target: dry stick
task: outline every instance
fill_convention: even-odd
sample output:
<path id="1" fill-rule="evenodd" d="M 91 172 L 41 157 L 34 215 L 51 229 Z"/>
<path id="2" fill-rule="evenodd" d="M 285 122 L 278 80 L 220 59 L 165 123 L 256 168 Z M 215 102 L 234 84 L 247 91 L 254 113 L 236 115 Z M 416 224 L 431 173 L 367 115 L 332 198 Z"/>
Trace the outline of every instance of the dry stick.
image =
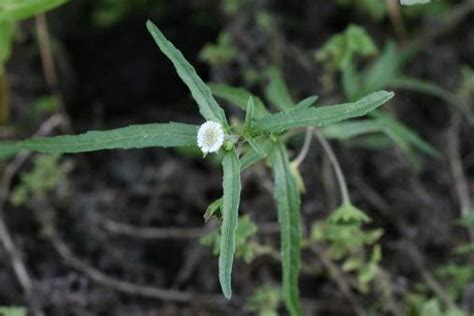
<path id="1" fill-rule="evenodd" d="M 10 258 L 12 267 L 16 277 L 27 297 L 30 302 L 34 315 L 40 316 L 44 315 L 37 305 L 37 303 L 34 297 L 32 280 L 18 250 L 15 245 L 7 226 L 6 226 L 3 215 L 10 191 L 12 179 L 21 167 L 27 160 L 31 156 L 31 152 L 20 152 L 15 158 L 6 168 L 2 180 L 2 187 L 0 193 L 0 241 L 4 248 L 7 254 Z M 59 115 L 53 115 L 39 127 L 35 135 L 46 135 L 56 127 L 61 124 L 62 120 Z"/>
<path id="2" fill-rule="evenodd" d="M 195 239 L 199 238 L 205 234 L 206 228 L 201 227 L 191 228 L 163 227 L 142 227 L 121 223 L 111 219 L 99 217 L 96 220 L 103 229 L 112 234 L 121 235 L 134 238 L 145 239 Z M 279 228 L 278 223 L 268 222 L 270 223 L 265 223 L 257 224 L 258 228 L 258 232 L 265 234 L 272 234 L 279 233 Z"/>
<path id="3" fill-rule="evenodd" d="M 389 15 L 391 22 L 396 34 L 397 34 L 397 37 L 403 41 L 406 39 L 407 35 L 406 27 L 405 27 L 401 14 L 400 5 L 398 0 L 386 0 L 386 4 Z"/>
<path id="4" fill-rule="evenodd" d="M 447 147 L 452 176 L 455 185 L 455 189 L 459 203 L 461 216 L 465 217 L 469 216 L 472 211 L 472 203 L 469 194 L 469 188 L 467 180 L 463 170 L 462 160 L 460 156 L 460 150 L 459 137 L 461 121 L 461 117 L 458 113 L 454 113 L 452 125 L 448 132 L 448 141 Z M 469 235 L 472 243 L 474 241 L 474 228 L 471 224 L 468 228 Z"/>
<path id="5" fill-rule="evenodd" d="M 457 307 L 450 297 L 448 293 L 446 293 L 442 286 L 429 271 L 425 265 L 422 256 L 420 252 L 417 248 L 413 243 L 409 241 L 401 242 L 398 248 L 404 251 L 409 257 L 425 282 L 445 305 L 451 308 L 455 308 Z"/>
<path id="6" fill-rule="evenodd" d="M 326 255 L 324 250 L 317 246 L 313 245 L 311 248 L 312 252 L 317 256 L 325 268 L 329 273 L 330 276 L 334 281 L 341 292 L 346 298 L 350 303 L 353 310 L 356 315 L 361 316 L 365 315 L 364 309 L 362 308 L 353 292 L 349 283 L 346 279 L 344 274 L 334 262 Z"/>
<path id="7" fill-rule="evenodd" d="M 40 14 L 35 17 L 35 21 L 38 43 L 43 70 L 47 84 L 50 90 L 59 100 L 59 111 L 63 117 L 64 128 L 66 132 L 73 133 L 71 121 L 69 115 L 68 115 L 64 105 L 63 98 L 58 88 L 58 82 L 56 69 L 52 52 L 50 43 L 50 39 L 46 16 L 45 14 Z"/>
<path id="8" fill-rule="evenodd" d="M 187 292 L 171 290 L 148 286 L 140 285 L 129 282 L 119 280 L 109 276 L 85 263 L 73 254 L 69 248 L 57 235 L 53 234 L 50 239 L 54 247 L 66 264 L 83 273 L 92 280 L 98 284 L 115 290 L 124 293 L 131 295 L 153 298 L 169 302 L 184 303 L 189 303 L 196 302 L 200 304 L 215 305 L 228 305 L 229 301 L 219 295 L 197 295 Z M 233 303 L 237 304 L 240 299 L 233 298 Z"/>
<path id="9" fill-rule="evenodd" d="M 427 28 L 421 38 L 427 42 L 433 41 L 437 37 L 444 35 L 452 30 L 456 27 L 467 17 L 474 11 L 474 0 L 468 0 L 463 3 L 456 6 L 454 8 L 442 21 L 440 27 L 435 28 L 429 27 Z"/>

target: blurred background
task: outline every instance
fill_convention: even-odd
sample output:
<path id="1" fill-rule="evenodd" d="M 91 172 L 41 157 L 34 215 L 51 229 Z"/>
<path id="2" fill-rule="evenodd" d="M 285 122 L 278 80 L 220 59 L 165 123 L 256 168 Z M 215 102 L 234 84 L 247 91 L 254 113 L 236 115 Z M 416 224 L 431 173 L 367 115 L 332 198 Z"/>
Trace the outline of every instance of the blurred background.
<path id="1" fill-rule="evenodd" d="M 147 19 L 152 20 L 186 57 L 204 80 L 245 88 L 264 98 L 269 80 L 282 78 L 295 101 L 316 94 L 321 105 L 350 101 L 379 89 L 395 90 L 397 96 L 383 108 L 383 114 L 356 123 L 320 129 L 336 153 L 348 183 L 353 203 L 371 216 L 372 222 L 344 229 L 325 221 L 340 199 L 332 168 L 317 141 L 296 169 L 301 181 L 304 243 L 300 287 L 305 315 L 405 315 L 409 316 L 474 315 L 474 115 L 474 1 L 438 0 L 426 5 L 403 7 L 395 0 L 76 0 L 54 5 L 47 13 L 10 18 L 4 13 L 0 2 L 0 138 L 15 139 L 109 129 L 139 123 L 178 121 L 199 124 L 203 122 L 188 91 L 144 27 Z M 280 281 L 279 231 L 269 172 L 263 162 L 244 172 L 232 300 L 226 302 L 219 289 L 215 249 L 218 221 L 202 217 L 209 204 L 221 196 L 221 171 L 218 161 L 193 150 L 144 149 L 57 156 L 22 153 L 0 163 L 2 182 L 0 197 L 0 307 L 0 315 L 121 315 L 286 315 L 279 293 Z M 294 160 L 303 145 L 304 131 L 289 141 L 290 155 Z M 241 121 L 242 112 L 222 101 L 228 116 Z"/>

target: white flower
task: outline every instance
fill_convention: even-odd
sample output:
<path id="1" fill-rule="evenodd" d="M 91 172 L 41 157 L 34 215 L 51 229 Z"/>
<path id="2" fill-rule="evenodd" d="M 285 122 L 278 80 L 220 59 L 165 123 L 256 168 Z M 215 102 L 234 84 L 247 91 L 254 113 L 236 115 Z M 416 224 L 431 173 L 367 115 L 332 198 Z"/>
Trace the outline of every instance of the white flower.
<path id="1" fill-rule="evenodd" d="M 421 4 L 425 4 L 430 2 L 432 0 L 400 0 L 401 5 L 406 5 Z"/>
<path id="2" fill-rule="evenodd" d="M 199 147 L 204 154 L 216 152 L 221 148 L 224 142 L 224 131 L 222 126 L 220 123 L 212 121 L 208 121 L 203 124 L 200 127 L 197 134 L 197 143 Z"/>

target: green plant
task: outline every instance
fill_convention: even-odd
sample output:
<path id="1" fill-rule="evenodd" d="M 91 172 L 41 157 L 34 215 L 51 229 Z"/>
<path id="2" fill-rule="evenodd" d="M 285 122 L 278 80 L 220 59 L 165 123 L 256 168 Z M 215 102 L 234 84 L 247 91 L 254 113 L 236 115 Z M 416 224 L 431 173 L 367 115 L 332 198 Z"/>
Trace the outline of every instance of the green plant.
<path id="1" fill-rule="evenodd" d="M 258 316 L 278 316 L 277 311 L 281 301 L 280 289 L 271 285 L 266 284 L 260 287 L 247 299 L 247 303 L 246 305 L 249 310 L 253 312 Z"/>
<path id="2" fill-rule="evenodd" d="M 6 75 L 6 64 L 11 54 L 12 47 L 15 33 L 15 28 L 17 22 L 51 10 L 67 2 L 67 0 L 0 0 L 0 123 L 4 123 L 8 122 L 10 116 L 9 93 L 8 83 Z"/>
<path id="3" fill-rule="evenodd" d="M 213 44 L 208 44 L 204 46 L 200 53 L 200 58 L 211 65 L 216 67 L 231 62 L 235 57 L 237 53 L 234 47 L 228 34 L 224 32 L 218 35 L 217 43 Z"/>
<path id="4" fill-rule="evenodd" d="M 318 127 L 367 114 L 392 98 L 395 94 L 385 91 L 378 91 L 353 102 L 329 106 L 311 107 L 312 102 L 301 102 L 295 106 L 279 102 L 275 104 L 281 112 L 271 114 L 266 107 L 246 91 L 240 90 L 236 105 L 246 111 L 245 122 L 229 124 L 224 112 L 212 96 L 211 91 L 199 77 L 194 69 L 153 23 L 148 20 L 147 27 L 160 49 L 173 63 L 179 76 L 188 87 L 199 108 L 200 113 L 207 122 L 200 126 L 181 123 L 161 123 L 137 125 L 106 131 L 92 131 L 78 135 L 59 136 L 47 138 L 34 138 L 16 142 L 4 142 L 0 144 L 0 156 L 5 157 L 21 150 L 29 150 L 53 154 L 87 152 L 108 149 L 126 149 L 156 147 L 199 146 L 204 154 L 218 152 L 222 153 L 223 181 L 223 191 L 221 212 L 221 229 L 219 249 L 219 280 L 223 292 L 227 299 L 231 297 L 231 277 L 233 261 L 236 248 L 236 236 L 241 186 L 240 174 L 242 170 L 259 161 L 267 158 L 274 175 L 274 193 L 277 204 L 279 222 L 281 226 L 282 287 L 282 296 L 290 315 L 302 315 L 299 299 L 298 278 L 300 266 L 300 193 L 293 175 L 285 142 L 285 134 L 290 130 L 309 126 Z M 248 96 L 244 104 L 242 94 Z"/>
<path id="5" fill-rule="evenodd" d="M 16 186 L 12 193 L 12 203 L 15 205 L 21 205 L 30 199 L 35 200 L 42 198 L 48 191 L 56 187 L 64 178 L 71 169 L 71 164 L 66 161 L 60 161 L 62 155 L 56 154 L 51 155 L 39 155 L 34 158 L 33 165 L 33 169 L 29 172 L 22 175 L 20 184 Z"/>
<path id="6" fill-rule="evenodd" d="M 27 313 L 26 308 L 22 307 L 6 307 L 0 306 L 0 315 L 7 316 L 26 316 Z"/>

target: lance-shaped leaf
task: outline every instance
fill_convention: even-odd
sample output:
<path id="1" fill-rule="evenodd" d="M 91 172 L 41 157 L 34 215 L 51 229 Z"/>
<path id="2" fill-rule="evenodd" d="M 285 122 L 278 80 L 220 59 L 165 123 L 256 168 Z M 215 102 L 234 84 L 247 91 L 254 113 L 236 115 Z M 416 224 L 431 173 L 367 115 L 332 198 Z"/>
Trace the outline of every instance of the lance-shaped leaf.
<path id="1" fill-rule="evenodd" d="M 150 32 L 159 48 L 172 62 L 181 80 L 187 85 L 191 92 L 194 99 L 197 103 L 201 114 L 206 120 L 218 122 L 224 125 L 227 125 L 227 121 L 224 112 L 217 103 L 213 97 L 210 90 L 197 74 L 193 66 L 187 61 L 179 50 L 169 41 L 165 37 L 155 24 L 150 21 L 147 21 L 146 25 L 149 32 Z"/>
<path id="2" fill-rule="evenodd" d="M 289 93 L 288 88 L 285 82 L 282 74 L 279 69 L 272 65 L 267 71 L 268 76 L 270 81 L 265 91 L 267 97 L 272 103 L 275 106 L 281 111 L 288 111 L 295 106 L 295 104 Z"/>
<path id="3" fill-rule="evenodd" d="M 274 195 L 277 202 L 278 214 L 278 218 L 281 229 L 281 245 L 282 267 L 283 280 L 282 285 L 282 293 L 287 308 L 291 316 L 302 315 L 302 311 L 299 298 L 298 279 L 298 275 L 300 267 L 300 241 L 301 237 L 300 216 L 300 198 L 296 181 L 292 173 L 288 156 L 285 148 L 283 144 L 276 144 L 271 155 L 271 162 L 275 179 L 274 180 Z"/>
<path id="4" fill-rule="evenodd" d="M 392 98 L 394 96 L 394 92 L 380 91 L 368 95 L 355 102 L 307 109 L 276 113 L 255 121 L 255 128 L 267 132 L 281 132 L 293 128 L 312 126 L 318 127 L 355 117 L 362 116 L 375 109 Z"/>
<path id="5" fill-rule="evenodd" d="M 11 155 L 22 149 L 46 153 L 68 153 L 87 152 L 108 149 L 127 149 L 151 147 L 161 147 L 190 146 L 196 144 L 196 136 L 198 127 L 194 125 L 179 123 L 168 123 L 166 124 L 149 124 L 137 125 L 105 131 L 90 131 L 83 134 L 75 135 L 70 135 L 42 138 L 32 138 L 14 143 L 4 142 L 0 143 L 0 157 Z"/>
<path id="6" fill-rule="evenodd" d="M 0 20 L 19 20 L 31 17 L 38 14 L 51 10 L 67 2 L 67 0 L 2 0 L 0 3 Z"/>
<path id="7" fill-rule="evenodd" d="M 255 118 L 261 118 L 269 114 L 269 112 L 259 97 L 253 95 L 249 92 L 242 88 L 238 88 L 230 86 L 224 84 L 214 83 L 208 83 L 209 86 L 213 95 L 226 101 L 238 107 L 246 112 L 248 99 L 252 97 L 255 102 Z"/>
<path id="8" fill-rule="evenodd" d="M 248 139 L 250 147 L 248 151 L 241 158 L 241 171 L 245 170 L 260 160 L 264 159 L 270 152 L 272 148 L 273 144 L 270 138 L 265 136 L 260 136 L 253 139 Z"/>
<path id="9" fill-rule="evenodd" d="M 241 186 L 240 171 L 240 164 L 235 148 L 230 151 L 225 153 L 222 163 L 223 167 L 223 187 L 222 210 L 222 221 L 220 247 L 219 260 L 219 279 L 222 291 L 226 298 L 230 299 L 232 294 L 231 283 L 232 268 L 235 251 L 235 238 L 238 221 L 238 211 L 240 199 Z"/>

